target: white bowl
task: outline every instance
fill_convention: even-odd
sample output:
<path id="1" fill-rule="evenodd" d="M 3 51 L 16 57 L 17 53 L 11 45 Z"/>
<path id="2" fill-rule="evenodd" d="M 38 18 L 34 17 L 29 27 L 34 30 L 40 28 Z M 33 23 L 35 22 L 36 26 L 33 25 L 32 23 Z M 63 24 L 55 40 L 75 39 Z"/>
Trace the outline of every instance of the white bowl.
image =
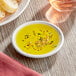
<path id="1" fill-rule="evenodd" d="M 42 58 L 47 57 L 53 55 L 59 51 L 62 46 L 64 42 L 64 36 L 62 32 L 58 26 L 57 28 L 57 26 L 45 21 L 30 21 L 32 22 L 28 22 L 23 24 L 16 29 L 13 33 L 12 39 L 12 43 L 17 52 L 23 55 L 24 56 L 30 57 L 33 58 Z M 22 51 L 16 44 L 16 39 L 15 38 L 18 31 L 22 28 L 29 25 L 30 24 L 38 24 L 36 23 L 46 24 L 53 27 L 54 28 L 59 32 L 60 38 L 60 42 L 58 47 L 51 52 L 44 54 L 40 55 L 36 55 L 28 54 Z"/>
<path id="2" fill-rule="evenodd" d="M 20 2 L 19 7 L 17 11 L 13 14 L 7 17 L 1 21 L 0 22 L 0 26 L 4 25 L 12 21 L 18 17 L 18 16 L 22 14 L 22 13 L 26 8 L 28 5 L 30 1 L 31 0 L 21 0 L 21 4 Z"/>

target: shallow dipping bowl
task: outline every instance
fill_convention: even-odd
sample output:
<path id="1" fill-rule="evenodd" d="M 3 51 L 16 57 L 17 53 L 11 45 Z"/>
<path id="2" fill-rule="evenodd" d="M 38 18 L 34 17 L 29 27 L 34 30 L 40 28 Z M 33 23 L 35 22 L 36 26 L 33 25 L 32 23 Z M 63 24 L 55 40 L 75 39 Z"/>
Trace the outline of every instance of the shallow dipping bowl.
<path id="1" fill-rule="evenodd" d="M 13 33 L 12 39 L 12 43 L 17 52 L 24 56 L 25 56 L 33 58 L 42 58 L 47 57 L 53 55 L 59 51 L 62 46 L 64 42 L 64 36 L 62 32 L 58 26 L 57 28 L 57 26 L 45 21 L 30 21 L 32 22 L 28 22 L 23 24 L 16 29 Z M 45 54 L 39 55 L 27 54 L 29 53 L 24 52 L 17 46 L 16 41 L 16 35 L 19 30 L 26 26 L 27 26 L 31 24 L 46 24 L 48 27 L 48 25 L 54 28 L 55 29 L 56 29 L 59 34 L 60 38 L 59 44 L 53 51 L 49 51 L 51 52 Z"/>

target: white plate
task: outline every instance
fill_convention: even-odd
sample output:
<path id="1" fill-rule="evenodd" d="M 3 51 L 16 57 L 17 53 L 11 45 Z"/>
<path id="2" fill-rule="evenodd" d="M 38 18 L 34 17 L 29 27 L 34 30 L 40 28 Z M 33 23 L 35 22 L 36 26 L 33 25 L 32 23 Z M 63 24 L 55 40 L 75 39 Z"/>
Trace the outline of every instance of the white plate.
<path id="1" fill-rule="evenodd" d="M 17 11 L 13 14 L 5 18 L 4 20 L 0 21 L 0 26 L 4 25 L 12 21 L 18 17 L 18 16 L 22 14 L 22 13 L 26 8 L 28 5 L 30 1 L 31 0 L 22 0 L 20 4 L 19 3 L 19 7 Z"/>

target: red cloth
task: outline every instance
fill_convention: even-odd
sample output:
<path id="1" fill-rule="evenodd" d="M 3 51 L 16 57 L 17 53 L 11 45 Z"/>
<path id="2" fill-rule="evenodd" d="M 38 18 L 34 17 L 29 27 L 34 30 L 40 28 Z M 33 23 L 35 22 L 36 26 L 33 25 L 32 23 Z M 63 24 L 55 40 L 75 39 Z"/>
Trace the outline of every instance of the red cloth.
<path id="1" fill-rule="evenodd" d="M 40 74 L 22 65 L 16 61 L 12 59 L 6 55 L 0 52 L 0 76 L 42 76 Z"/>

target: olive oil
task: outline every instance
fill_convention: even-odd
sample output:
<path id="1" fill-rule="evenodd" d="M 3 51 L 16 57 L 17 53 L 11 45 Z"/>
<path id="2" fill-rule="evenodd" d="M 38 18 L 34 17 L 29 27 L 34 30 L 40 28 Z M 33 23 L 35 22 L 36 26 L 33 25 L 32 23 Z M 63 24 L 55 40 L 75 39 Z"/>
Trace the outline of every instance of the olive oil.
<path id="1" fill-rule="evenodd" d="M 40 55 L 48 53 L 54 50 L 58 45 L 60 41 L 60 37 L 58 32 L 54 27 L 44 24 L 32 24 L 27 26 L 26 26 L 19 30 L 16 35 L 16 43 L 17 45 L 23 52 L 34 55 Z"/>

